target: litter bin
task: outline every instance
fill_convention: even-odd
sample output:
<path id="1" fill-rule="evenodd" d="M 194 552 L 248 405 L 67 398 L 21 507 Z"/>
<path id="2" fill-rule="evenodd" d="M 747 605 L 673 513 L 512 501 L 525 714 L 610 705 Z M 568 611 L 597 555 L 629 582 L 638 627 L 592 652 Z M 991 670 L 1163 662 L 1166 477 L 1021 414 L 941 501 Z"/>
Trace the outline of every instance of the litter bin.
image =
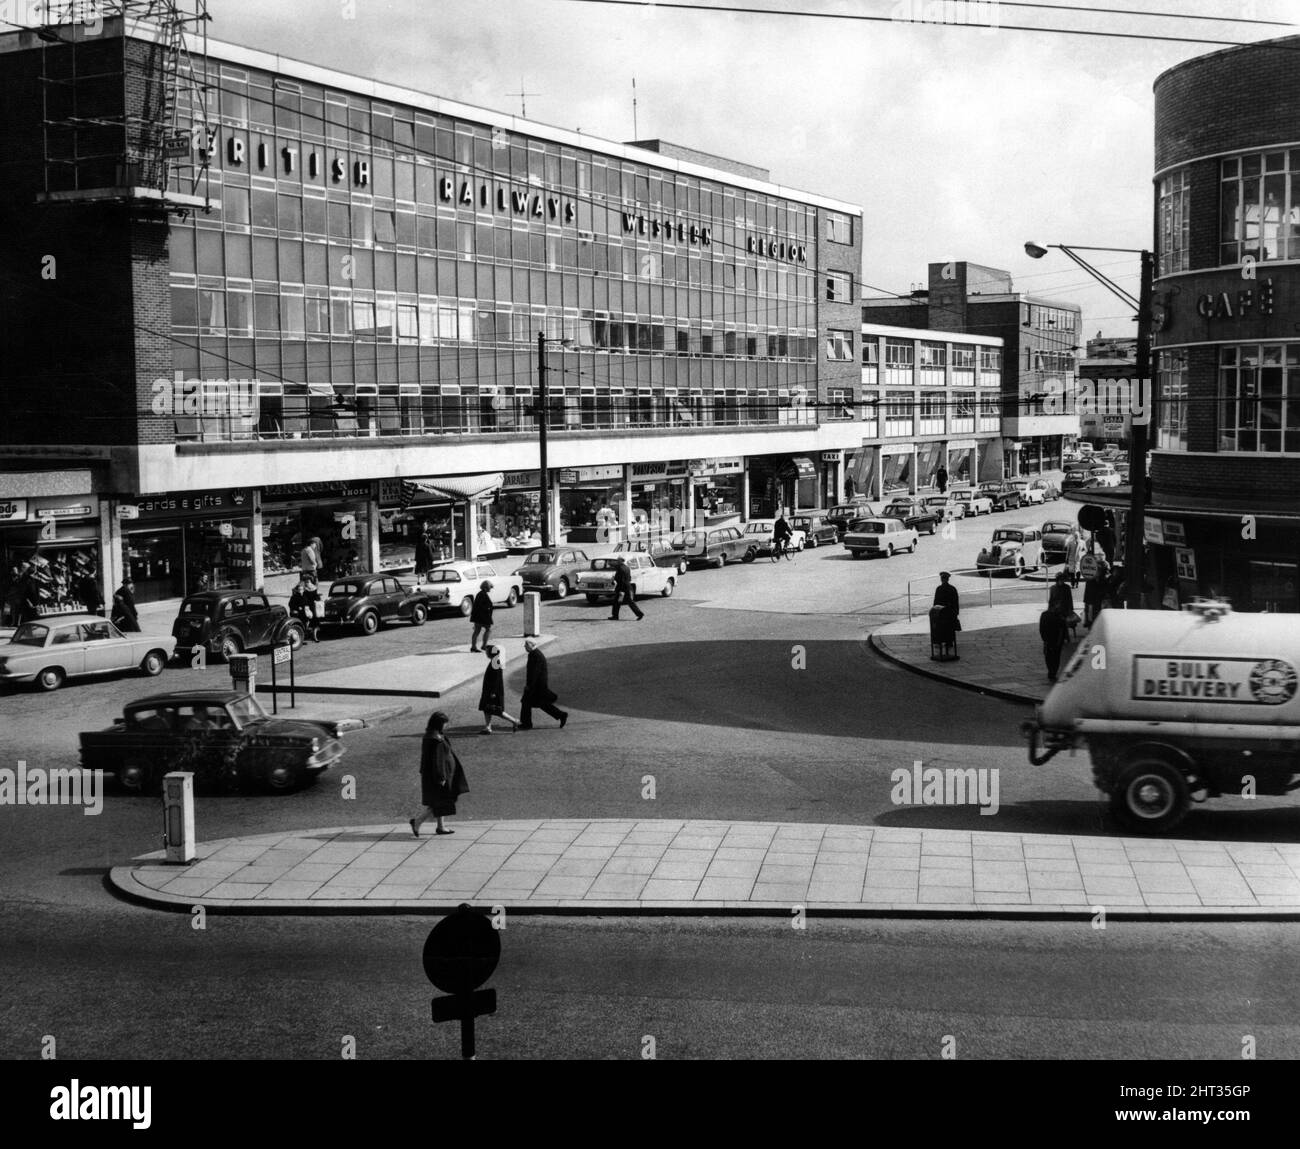
<path id="1" fill-rule="evenodd" d="M 934 605 L 929 612 L 929 620 L 932 661 L 949 661 L 959 658 L 956 649 L 956 628 L 957 616 L 950 606 Z"/>

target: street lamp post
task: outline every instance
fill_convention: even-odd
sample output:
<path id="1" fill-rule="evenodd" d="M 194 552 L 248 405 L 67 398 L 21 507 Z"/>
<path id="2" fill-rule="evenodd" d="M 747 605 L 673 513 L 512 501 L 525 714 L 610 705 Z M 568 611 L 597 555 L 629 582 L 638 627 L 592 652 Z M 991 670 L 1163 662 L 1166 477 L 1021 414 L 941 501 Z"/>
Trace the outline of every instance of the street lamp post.
<path id="1" fill-rule="evenodd" d="M 546 338 L 540 330 L 537 337 L 538 357 L 538 398 L 536 408 L 539 431 L 539 509 L 541 514 L 542 547 L 551 546 L 551 509 L 548 458 L 548 427 L 549 417 L 547 391 Z"/>
<path id="2" fill-rule="evenodd" d="M 1100 247 L 1077 247 L 1057 244 L 1039 245 L 1031 242 L 1024 245 L 1025 252 L 1032 258 L 1042 258 L 1050 248 L 1060 250 L 1127 305 L 1136 308 L 1138 326 L 1135 380 L 1142 402 L 1138 405 L 1131 403 L 1130 472 L 1130 499 L 1125 548 L 1126 574 L 1126 607 L 1139 610 L 1143 604 L 1146 491 L 1146 459 L 1149 443 L 1149 426 L 1154 416 L 1155 389 L 1151 377 L 1151 312 L 1155 258 L 1149 250 Z M 1141 261 L 1140 295 L 1135 298 L 1078 254 L 1080 250 L 1139 254 Z"/>

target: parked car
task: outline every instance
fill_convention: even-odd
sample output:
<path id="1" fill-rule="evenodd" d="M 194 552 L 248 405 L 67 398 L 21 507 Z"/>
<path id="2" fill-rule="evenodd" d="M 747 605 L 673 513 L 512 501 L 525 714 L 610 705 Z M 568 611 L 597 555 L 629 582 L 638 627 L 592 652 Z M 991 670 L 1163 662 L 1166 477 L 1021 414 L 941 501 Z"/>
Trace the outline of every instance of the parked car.
<path id="1" fill-rule="evenodd" d="M 1048 520 L 1041 525 L 1041 552 L 1044 565 L 1056 565 L 1066 562 L 1066 543 L 1071 532 L 1077 529 L 1077 525 L 1067 520 Z"/>
<path id="2" fill-rule="evenodd" d="M 1042 478 L 1038 478 L 1030 481 L 1029 488 L 1031 492 L 1036 490 L 1042 492 L 1042 498 L 1033 501 L 1040 502 L 1052 501 L 1060 498 L 1061 492 L 1057 484 L 1050 480 Z"/>
<path id="3" fill-rule="evenodd" d="M 408 586 L 392 575 L 380 574 L 364 574 L 333 581 L 322 604 L 322 627 L 353 627 L 366 636 L 376 633 L 381 625 L 404 620 L 416 626 L 423 625 L 435 600 L 423 588 Z"/>
<path id="4" fill-rule="evenodd" d="M 439 565 L 427 574 L 421 588 L 429 596 L 431 609 L 456 609 L 465 617 L 470 616 L 474 598 L 484 580 L 492 582 L 490 597 L 494 605 L 514 607 L 522 596 L 523 584 L 519 575 L 498 573 L 497 568 L 489 563 L 462 560 Z"/>
<path id="5" fill-rule="evenodd" d="M 1019 489 L 1009 482 L 997 482 L 992 481 L 981 483 L 978 488 L 979 492 L 991 500 L 995 513 L 1019 507 L 1021 503 L 1021 495 Z"/>
<path id="6" fill-rule="evenodd" d="M 1041 561 L 1041 531 L 1025 524 L 1016 524 L 994 530 L 990 543 L 979 551 L 976 563 L 977 569 L 1011 570 L 1018 576 L 1032 570 L 1037 570 Z"/>
<path id="7" fill-rule="evenodd" d="M 7 642 L 0 646 L 0 684 L 34 684 L 46 691 L 58 690 L 69 678 L 138 669 L 151 676 L 159 675 L 175 651 L 175 637 L 134 633 L 124 634 L 111 622 L 97 615 L 83 614 L 49 615 L 20 625 Z"/>
<path id="8" fill-rule="evenodd" d="M 860 518 L 875 517 L 875 512 L 869 507 L 867 496 L 855 496 L 854 498 L 843 503 L 832 506 L 825 514 L 826 520 L 836 526 L 838 538 L 842 540 L 850 522 Z"/>
<path id="9" fill-rule="evenodd" d="M 270 603 L 265 593 L 246 591 L 203 591 L 191 595 L 183 600 L 173 627 L 177 653 L 185 657 L 200 647 L 213 657 L 229 658 L 234 655 L 287 643 L 295 650 L 301 647 L 306 637 L 302 623 L 290 617 L 285 606 Z"/>
<path id="10" fill-rule="evenodd" d="M 679 576 L 685 574 L 688 568 L 688 559 L 684 550 L 662 541 L 655 541 L 645 538 L 636 538 L 619 542 L 614 549 L 614 553 L 648 553 L 657 565 L 669 568 L 675 568 Z"/>
<path id="11" fill-rule="evenodd" d="M 805 545 L 809 550 L 821 546 L 839 542 L 839 532 L 836 523 L 829 518 L 829 511 L 817 510 L 791 515 L 788 520 L 795 531 L 804 533 Z"/>
<path id="12" fill-rule="evenodd" d="M 1021 480 L 1011 480 L 1007 485 L 1019 493 L 1020 505 L 1041 504 L 1045 502 L 1046 495 L 1044 490 L 1040 488 L 1034 488 L 1030 480 L 1025 479 Z"/>
<path id="13" fill-rule="evenodd" d="M 672 539 L 672 546 L 680 549 L 686 554 L 688 563 L 692 565 L 708 564 L 720 568 L 730 561 L 752 561 L 757 552 L 757 545 L 736 526 L 696 528 L 676 533 Z"/>
<path id="14" fill-rule="evenodd" d="M 1120 479 L 1120 485 L 1125 485 L 1129 483 L 1130 479 L 1130 465 L 1125 462 L 1115 462 L 1113 466 Z"/>
<path id="15" fill-rule="evenodd" d="M 585 551 L 564 547 L 555 547 L 534 550 L 512 574 L 520 577 L 524 590 L 534 590 L 540 592 L 554 592 L 558 598 L 564 598 L 576 586 L 577 574 L 590 568 L 591 560 Z"/>
<path id="16" fill-rule="evenodd" d="M 577 575 L 577 590 L 586 595 L 588 601 L 593 603 L 616 597 L 615 572 L 620 561 L 627 561 L 631 576 L 631 592 L 634 598 L 644 595 L 658 594 L 664 597 L 670 597 L 675 589 L 677 574 L 673 568 L 660 566 L 647 553 L 629 553 L 602 557 L 593 560 L 589 569 Z"/>
<path id="17" fill-rule="evenodd" d="M 867 555 L 892 557 L 896 551 L 903 550 L 914 552 L 919 538 L 917 530 L 906 525 L 901 519 L 881 517 L 858 519 L 850 524 L 843 543 L 855 559 Z"/>
<path id="18" fill-rule="evenodd" d="M 900 519 L 909 527 L 913 528 L 919 532 L 934 535 L 939 518 L 924 502 L 921 498 L 895 498 L 883 507 L 880 513 L 881 517 L 886 517 Z"/>
<path id="19" fill-rule="evenodd" d="M 1095 487 L 1100 485 L 1089 471 L 1068 471 L 1063 477 L 1061 486 L 1063 492 Z"/>
<path id="20" fill-rule="evenodd" d="M 977 490 L 959 489 L 950 492 L 949 496 L 951 500 L 962 505 L 963 509 L 962 517 L 993 513 L 994 507 L 993 500 L 988 496 Z"/>
<path id="21" fill-rule="evenodd" d="M 128 704 L 110 729 L 79 734 L 82 768 L 114 774 L 121 789 L 143 794 L 156 788 L 165 774 L 175 770 L 193 772 L 198 783 L 234 781 L 259 784 L 271 792 L 284 793 L 306 784 L 340 759 L 345 750 L 339 738 L 340 724 L 323 721 L 269 717 L 252 695 L 235 691 L 187 690 L 144 697 Z"/>
<path id="22" fill-rule="evenodd" d="M 1089 472 L 1090 477 L 1095 481 L 1095 485 L 1102 487 L 1115 487 L 1121 485 L 1121 478 L 1113 465 L 1106 464 L 1093 467 Z"/>
<path id="23" fill-rule="evenodd" d="M 770 554 L 773 548 L 775 520 L 754 520 L 746 523 L 744 532 L 746 539 L 754 543 L 756 547 L 755 554 Z M 792 524 L 789 548 L 797 552 L 803 550 L 806 543 L 806 533 L 801 529 L 795 529 Z"/>
<path id="24" fill-rule="evenodd" d="M 925 506 L 940 521 L 964 518 L 967 512 L 966 504 L 948 495 L 947 494 L 926 496 L 923 501 Z"/>

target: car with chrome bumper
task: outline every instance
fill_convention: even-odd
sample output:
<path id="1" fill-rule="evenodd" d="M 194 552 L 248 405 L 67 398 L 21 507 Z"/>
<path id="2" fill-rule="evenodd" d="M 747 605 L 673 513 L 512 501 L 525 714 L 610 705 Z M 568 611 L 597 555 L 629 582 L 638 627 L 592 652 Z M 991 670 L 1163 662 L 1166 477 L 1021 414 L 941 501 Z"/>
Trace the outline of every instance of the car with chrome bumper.
<path id="1" fill-rule="evenodd" d="M 579 573 L 577 591 L 585 594 L 588 601 L 593 603 L 616 599 L 616 574 L 620 561 L 626 562 L 630 571 L 632 597 L 655 594 L 670 598 L 675 588 L 677 576 L 674 569 L 660 566 L 646 553 L 630 553 L 622 555 L 601 557 L 593 560 L 590 569 Z"/>
<path id="2" fill-rule="evenodd" d="M 425 622 L 433 603 L 431 596 L 423 588 L 407 586 L 393 575 L 365 574 L 338 580 L 332 583 L 322 605 L 322 627 L 352 627 L 365 636 L 375 634 L 382 625 L 403 621 L 419 627 Z"/>
<path id="3" fill-rule="evenodd" d="M 557 598 L 565 598 L 576 586 L 578 574 L 590 568 L 591 560 L 585 551 L 567 547 L 537 548 L 527 556 L 522 565 L 516 568 L 512 574 L 519 577 L 524 591 L 555 594 Z"/>
<path id="4" fill-rule="evenodd" d="M 976 562 L 977 570 L 1011 571 L 1018 577 L 1029 571 L 1037 570 L 1041 562 L 1041 533 L 1038 529 L 1022 524 L 1015 524 L 995 530 L 989 543 L 980 550 Z"/>
<path id="5" fill-rule="evenodd" d="M 111 621 L 92 614 L 47 615 L 19 625 L 9 641 L 0 646 L 0 684 L 34 684 L 45 691 L 58 690 L 69 678 L 105 674 L 137 669 L 150 676 L 159 675 L 173 655 L 176 644 L 175 637 L 121 632 Z"/>

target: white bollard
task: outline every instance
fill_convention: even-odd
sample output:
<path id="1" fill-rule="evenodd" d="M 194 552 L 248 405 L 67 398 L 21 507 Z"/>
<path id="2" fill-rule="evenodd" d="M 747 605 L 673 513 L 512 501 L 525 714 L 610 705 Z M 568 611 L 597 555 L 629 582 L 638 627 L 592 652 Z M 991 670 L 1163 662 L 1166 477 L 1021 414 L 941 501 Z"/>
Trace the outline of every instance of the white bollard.
<path id="1" fill-rule="evenodd" d="M 530 591 L 525 593 L 523 602 L 524 616 L 524 637 L 536 637 L 540 635 L 540 616 L 541 596 L 539 592 Z"/>
<path id="2" fill-rule="evenodd" d="M 193 780 L 193 774 L 179 771 L 166 774 L 163 778 L 164 836 L 166 861 L 185 864 L 193 862 L 196 856 Z"/>

